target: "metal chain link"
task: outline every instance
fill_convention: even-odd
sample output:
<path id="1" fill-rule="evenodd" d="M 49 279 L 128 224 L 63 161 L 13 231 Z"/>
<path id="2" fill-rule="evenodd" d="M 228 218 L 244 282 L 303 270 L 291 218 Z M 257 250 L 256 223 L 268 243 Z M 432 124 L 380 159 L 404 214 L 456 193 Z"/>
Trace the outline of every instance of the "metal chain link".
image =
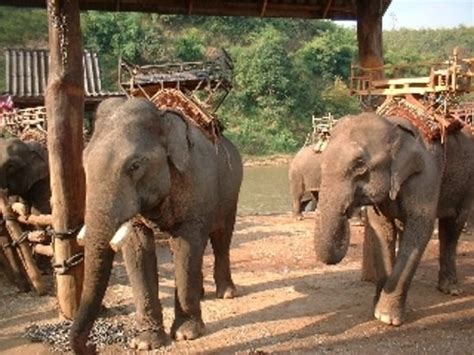
<path id="1" fill-rule="evenodd" d="M 14 248 L 18 246 L 26 240 L 27 240 L 29 233 L 29 231 L 26 231 L 22 233 L 19 238 L 3 245 L 4 250 L 5 249 L 11 247 L 9 248 Z"/>
<path id="2" fill-rule="evenodd" d="M 84 253 L 80 252 L 63 261 L 62 263 L 57 263 L 53 264 L 53 268 L 55 269 L 56 274 L 60 275 L 64 275 L 65 274 L 73 267 L 83 262 L 84 258 Z"/>

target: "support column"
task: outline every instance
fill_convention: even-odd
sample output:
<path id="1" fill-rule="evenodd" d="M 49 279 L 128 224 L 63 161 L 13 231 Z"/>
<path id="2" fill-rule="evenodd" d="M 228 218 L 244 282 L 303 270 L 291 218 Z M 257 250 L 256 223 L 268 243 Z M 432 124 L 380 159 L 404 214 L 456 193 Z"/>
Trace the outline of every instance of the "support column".
<path id="1" fill-rule="evenodd" d="M 382 0 L 357 0 L 357 32 L 359 55 L 359 63 L 362 68 L 381 68 L 384 64 L 383 56 L 382 33 L 382 19 L 384 11 Z M 362 281 L 375 281 L 375 277 L 373 261 L 371 256 L 373 247 L 369 239 L 364 236 L 363 249 L 362 274 Z M 383 70 L 378 71 L 371 71 L 371 79 L 378 79 L 383 77 Z"/>
<path id="2" fill-rule="evenodd" d="M 382 39 L 382 19 L 384 11 L 382 0 L 357 0 L 357 15 L 358 19 L 357 24 L 357 32 L 359 55 L 359 63 L 362 68 L 377 68 L 384 65 Z M 381 70 L 378 75 L 383 76 L 383 72 Z"/>
<path id="3" fill-rule="evenodd" d="M 80 21 L 79 2 L 75 0 L 47 0 L 47 5 L 49 28 L 49 38 L 50 60 L 48 84 L 45 100 L 48 120 L 48 147 L 52 197 L 51 201 L 52 207 L 53 228 L 57 232 L 65 232 L 73 230 L 82 225 L 84 213 L 85 193 L 85 182 L 82 164 L 84 101 L 83 65 L 83 54 Z M 60 311 L 60 316 L 70 319 L 74 317 L 78 307 L 82 290 L 83 270 L 83 264 L 81 263 L 67 270 L 63 275 L 57 275 L 57 294 Z M 72 256 L 82 251 L 74 238 L 54 238 L 54 259 L 56 264 L 61 264 Z"/>

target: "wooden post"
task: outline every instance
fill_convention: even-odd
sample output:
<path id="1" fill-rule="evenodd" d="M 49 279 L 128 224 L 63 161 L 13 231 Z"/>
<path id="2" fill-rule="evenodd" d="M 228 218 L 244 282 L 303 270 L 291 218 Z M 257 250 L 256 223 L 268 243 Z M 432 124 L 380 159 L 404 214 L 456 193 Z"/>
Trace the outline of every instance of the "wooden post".
<path id="1" fill-rule="evenodd" d="M 359 63 L 362 68 L 379 68 L 384 65 L 382 39 L 382 29 L 383 5 L 381 0 L 357 0 L 357 31 L 359 54 Z M 372 251 L 373 247 L 370 238 L 364 237 L 363 248 L 362 277 L 362 281 L 375 281 L 374 267 L 372 256 Z M 383 70 L 371 72 L 371 79 L 379 79 L 383 77 Z"/>
<path id="2" fill-rule="evenodd" d="M 82 164 L 84 100 L 83 63 L 83 54 L 80 21 L 79 2 L 72 0 L 47 0 L 49 32 L 50 65 L 47 90 L 45 99 L 48 119 L 48 144 L 52 197 L 51 201 L 52 207 L 53 228 L 57 232 L 63 232 L 72 230 L 80 226 L 83 222 L 85 195 L 85 182 Z M 82 289 L 83 271 L 83 264 L 81 263 L 62 275 L 57 275 L 57 294 L 60 311 L 60 316 L 69 319 L 73 318 L 78 308 Z M 54 256 L 55 262 L 60 264 L 74 255 L 81 251 L 74 238 L 62 239 L 55 237 L 54 242 Z"/>
<path id="3" fill-rule="evenodd" d="M 357 32 L 359 55 L 359 63 L 362 68 L 376 68 L 384 66 L 382 39 L 382 19 L 384 10 L 383 5 L 381 0 L 357 0 Z M 383 71 L 376 71 L 376 75 L 383 77 Z"/>

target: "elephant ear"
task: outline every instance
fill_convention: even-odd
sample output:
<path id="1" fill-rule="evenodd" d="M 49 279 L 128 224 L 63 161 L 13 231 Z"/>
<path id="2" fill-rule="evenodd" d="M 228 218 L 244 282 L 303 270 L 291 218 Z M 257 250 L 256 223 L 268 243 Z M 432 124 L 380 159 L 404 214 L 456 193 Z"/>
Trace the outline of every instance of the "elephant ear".
<path id="1" fill-rule="evenodd" d="M 49 175 L 49 171 L 48 158 L 46 150 L 38 143 L 33 141 L 28 141 L 30 142 L 26 142 L 29 152 L 28 163 L 29 161 L 27 182 L 28 186 L 28 190 L 37 182 L 48 177 Z"/>
<path id="2" fill-rule="evenodd" d="M 179 172 L 184 172 L 187 168 L 189 163 L 190 155 L 191 142 L 189 125 L 188 124 L 183 117 L 176 113 L 171 111 L 166 111 L 163 115 L 163 119 L 165 124 L 166 146 L 168 156 L 173 165 L 176 167 Z"/>
<path id="3" fill-rule="evenodd" d="M 415 138 L 417 132 L 413 132 L 410 126 L 396 124 L 395 131 L 395 137 L 391 151 L 392 158 L 390 176 L 390 189 L 389 196 L 391 200 L 395 200 L 403 184 L 412 176 L 423 171 L 425 163 L 423 159 L 422 148 L 419 143 Z"/>

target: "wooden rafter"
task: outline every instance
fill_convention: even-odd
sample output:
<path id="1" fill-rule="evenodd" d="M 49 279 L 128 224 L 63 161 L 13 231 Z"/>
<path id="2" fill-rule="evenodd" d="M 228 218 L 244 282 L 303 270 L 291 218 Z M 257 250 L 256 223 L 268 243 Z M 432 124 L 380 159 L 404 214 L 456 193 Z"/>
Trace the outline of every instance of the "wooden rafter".
<path id="1" fill-rule="evenodd" d="M 322 18 L 325 19 L 327 16 L 329 10 L 332 4 L 332 0 L 328 0 L 325 8 L 323 14 Z"/>
<path id="2" fill-rule="evenodd" d="M 261 14 L 260 12 L 260 17 L 264 17 L 268 2 L 268 0 L 263 0 Z"/>
<path id="3" fill-rule="evenodd" d="M 187 14 L 190 15 L 191 15 L 193 11 L 193 7 L 194 3 L 193 0 L 187 0 L 187 5 L 188 9 Z"/>

